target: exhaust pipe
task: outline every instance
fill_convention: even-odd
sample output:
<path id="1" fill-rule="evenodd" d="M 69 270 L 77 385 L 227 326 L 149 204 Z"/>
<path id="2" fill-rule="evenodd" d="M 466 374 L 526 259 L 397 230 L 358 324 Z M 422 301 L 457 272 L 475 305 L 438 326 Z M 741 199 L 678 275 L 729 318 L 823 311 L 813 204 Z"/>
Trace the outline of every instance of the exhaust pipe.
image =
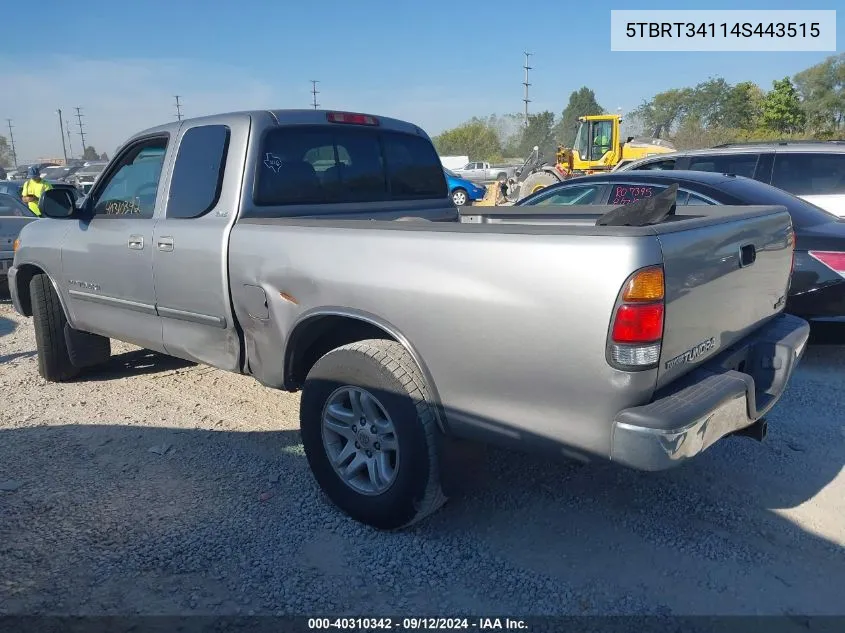
<path id="1" fill-rule="evenodd" d="M 765 418 L 760 418 L 751 425 L 733 433 L 730 435 L 749 437 L 761 442 L 767 437 L 768 424 Z"/>

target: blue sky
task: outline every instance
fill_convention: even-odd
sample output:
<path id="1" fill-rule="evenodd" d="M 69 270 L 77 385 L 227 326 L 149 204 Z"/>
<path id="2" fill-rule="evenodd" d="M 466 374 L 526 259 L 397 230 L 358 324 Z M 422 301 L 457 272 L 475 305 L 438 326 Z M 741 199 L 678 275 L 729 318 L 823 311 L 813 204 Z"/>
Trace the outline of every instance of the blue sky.
<path id="1" fill-rule="evenodd" d="M 720 76 L 732 83 L 752 79 L 768 89 L 773 79 L 793 74 L 833 53 L 640 53 L 610 52 L 610 9 L 678 9 L 678 2 L 527 3 L 510 0 L 397 2 L 362 0 L 307 2 L 220 2 L 219 6 L 188 0 L 150 0 L 122 5 L 112 2 L 39 1 L 33 28 L 6 28 L 0 53 L 0 135 L 5 133 L 5 118 L 13 118 L 19 159 L 62 155 L 56 108 L 62 108 L 69 121 L 75 105 L 83 107 L 87 143 L 111 154 L 130 133 L 174 118 L 173 94 L 181 94 L 185 117 L 236 109 L 310 106 L 310 79 L 320 79 L 318 100 L 322 107 L 365 111 L 412 120 L 433 135 L 474 115 L 522 111 L 523 50 L 531 51 L 531 111 L 550 109 L 560 114 L 571 92 L 584 84 L 594 89 L 601 104 L 611 111 L 628 111 L 657 92 Z M 798 3 L 778 0 L 736 2 L 690 2 L 684 9 L 795 9 Z M 845 12 L 840 12 L 836 31 L 839 51 L 845 46 Z M 807 8 L 836 10 L 842 2 L 821 1 Z M 73 124 L 72 149 L 79 154 L 78 130 Z M 10 23 L 26 24 L 24 13 Z"/>

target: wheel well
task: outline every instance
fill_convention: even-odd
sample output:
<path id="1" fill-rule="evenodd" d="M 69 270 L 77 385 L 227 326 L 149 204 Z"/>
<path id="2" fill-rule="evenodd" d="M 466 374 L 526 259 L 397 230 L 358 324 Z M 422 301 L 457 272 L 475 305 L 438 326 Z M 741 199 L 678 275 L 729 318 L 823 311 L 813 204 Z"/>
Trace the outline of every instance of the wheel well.
<path id="1" fill-rule="evenodd" d="M 317 360 L 330 351 L 338 347 L 361 340 L 374 339 L 397 340 L 394 336 L 382 328 L 369 322 L 353 317 L 334 315 L 319 315 L 311 318 L 296 327 L 292 334 L 287 350 L 285 364 L 285 388 L 290 389 L 298 389 L 304 384 L 306 376 Z"/>
<path id="2" fill-rule="evenodd" d="M 16 286 L 16 291 L 24 316 L 32 316 L 32 305 L 30 293 L 30 282 L 35 275 L 44 273 L 45 272 L 36 266 L 29 264 L 23 264 L 18 270 L 15 278 Z"/>

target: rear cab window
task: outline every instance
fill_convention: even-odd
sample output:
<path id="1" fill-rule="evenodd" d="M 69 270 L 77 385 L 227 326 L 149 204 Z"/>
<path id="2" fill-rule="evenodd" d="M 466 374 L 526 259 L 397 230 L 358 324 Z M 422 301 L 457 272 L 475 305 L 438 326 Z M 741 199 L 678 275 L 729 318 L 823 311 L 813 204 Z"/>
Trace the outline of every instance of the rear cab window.
<path id="1" fill-rule="evenodd" d="M 797 196 L 845 194 L 845 153 L 799 153 L 783 152 L 775 155 L 771 184 L 776 187 Z"/>
<path id="2" fill-rule="evenodd" d="M 315 125 L 271 128 L 263 137 L 253 195 L 256 206 L 283 206 L 313 204 L 381 202 L 447 198 L 448 192 L 442 165 L 432 143 L 423 136 L 378 128 Z"/>

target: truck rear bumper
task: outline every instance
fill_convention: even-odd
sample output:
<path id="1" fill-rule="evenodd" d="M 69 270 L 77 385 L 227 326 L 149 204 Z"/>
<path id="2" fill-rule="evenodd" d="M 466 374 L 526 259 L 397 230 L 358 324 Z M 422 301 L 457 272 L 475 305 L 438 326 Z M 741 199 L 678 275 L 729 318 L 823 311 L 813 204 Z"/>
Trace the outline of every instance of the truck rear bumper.
<path id="1" fill-rule="evenodd" d="M 762 327 L 656 394 L 652 403 L 619 411 L 614 421 L 611 445 L 611 459 L 638 470 L 653 471 L 671 468 L 699 454 L 721 438 L 752 426 L 762 418 L 780 398 L 805 349 L 810 330 L 808 322 L 792 315 L 782 314 Z"/>

